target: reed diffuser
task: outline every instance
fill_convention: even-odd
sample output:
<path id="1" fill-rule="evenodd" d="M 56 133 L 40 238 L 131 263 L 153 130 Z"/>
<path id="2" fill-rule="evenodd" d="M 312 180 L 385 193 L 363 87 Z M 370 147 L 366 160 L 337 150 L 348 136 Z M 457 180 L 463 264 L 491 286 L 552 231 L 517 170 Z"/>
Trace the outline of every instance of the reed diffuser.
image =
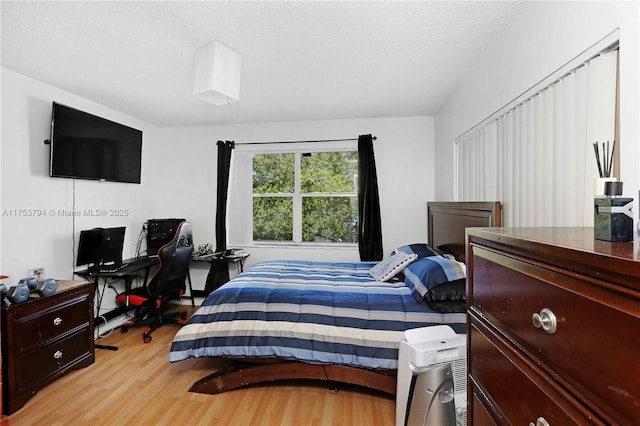
<path id="1" fill-rule="evenodd" d="M 597 141 L 593 143 L 594 152 L 598 170 L 599 176 L 595 181 L 594 194 L 596 196 L 602 196 L 607 195 L 605 191 L 607 182 L 617 182 L 616 178 L 612 176 L 613 170 L 613 161 L 615 150 L 615 139 L 612 144 L 608 141 L 601 144 L 602 149 L 600 151 L 600 145 Z"/>
<path id="2" fill-rule="evenodd" d="M 610 142 L 602 142 L 602 159 L 600 154 L 598 142 L 597 141 L 593 143 L 597 165 L 599 173 L 600 178 L 610 178 L 612 173 L 613 160 L 615 149 L 615 139 L 612 144 L 610 150 Z"/>

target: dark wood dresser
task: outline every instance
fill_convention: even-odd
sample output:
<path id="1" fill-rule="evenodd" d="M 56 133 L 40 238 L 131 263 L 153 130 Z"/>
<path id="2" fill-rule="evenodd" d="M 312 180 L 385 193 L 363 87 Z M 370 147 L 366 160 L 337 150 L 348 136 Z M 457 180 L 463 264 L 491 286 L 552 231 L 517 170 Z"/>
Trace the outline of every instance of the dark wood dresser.
<path id="1" fill-rule="evenodd" d="M 592 228 L 468 228 L 467 236 L 469 348 L 468 413 L 469 425 L 527 425 L 542 426 L 604 424 L 637 425 L 640 421 L 640 244 L 636 242 L 611 242 L 594 240 Z"/>
<path id="2" fill-rule="evenodd" d="M 47 297 L 31 297 L 27 302 L 1 307 L 2 387 L 2 409 L 4 414 L 10 414 L 21 408 L 37 391 L 75 368 L 85 367 L 94 363 L 95 359 L 93 331 L 93 302 L 94 292 L 92 282 L 58 281 L 58 288 L 55 294 Z"/>

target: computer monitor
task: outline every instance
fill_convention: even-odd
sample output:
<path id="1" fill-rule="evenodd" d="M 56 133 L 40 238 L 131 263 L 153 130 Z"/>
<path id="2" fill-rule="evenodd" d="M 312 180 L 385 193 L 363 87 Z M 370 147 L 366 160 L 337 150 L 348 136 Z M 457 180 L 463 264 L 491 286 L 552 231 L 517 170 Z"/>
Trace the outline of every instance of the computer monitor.
<path id="1" fill-rule="evenodd" d="M 125 227 L 116 227 L 112 228 L 97 228 L 81 231 L 76 262 L 76 266 L 88 265 L 90 264 L 96 266 L 114 263 L 121 263 L 124 243 Z"/>

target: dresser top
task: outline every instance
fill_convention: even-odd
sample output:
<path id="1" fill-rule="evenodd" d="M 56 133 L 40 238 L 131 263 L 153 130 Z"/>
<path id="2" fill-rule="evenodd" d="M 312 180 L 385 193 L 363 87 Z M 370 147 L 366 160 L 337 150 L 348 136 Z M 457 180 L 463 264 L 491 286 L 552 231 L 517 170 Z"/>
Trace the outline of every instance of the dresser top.
<path id="1" fill-rule="evenodd" d="M 72 291 L 80 287 L 85 287 L 91 283 L 87 281 L 73 280 L 56 280 L 57 287 L 54 295 Z M 2 304 L 1 309 L 3 312 L 17 306 L 20 307 L 34 303 L 47 303 L 47 300 L 53 296 L 42 296 L 35 292 L 30 292 L 26 303 L 12 304 Z M 88 291 L 93 295 L 93 289 L 84 289 L 79 291 Z"/>
<path id="2" fill-rule="evenodd" d="M 508 228 L 504 228 L 471 228 L 485 231 L 499 235 L 509 239 L 519 239 L 548 245 L 564 247 L 568 249 L 582 251 L 600 255 L 616 257 L 629 260 L 640 261 L 640 243 L 637 238 L 632 242 L 612 242 L 594 239 L 593 227 L 538 227 Z"/>
<path id="3" fill-rule="evenodd" d="M 551 262 L 566 269 L 592 276 L 596 278 L 609 280 L 640 291 L 640 242 L 636 236 L 634 242 L 611 242 L 594 239 L 593 227 L 540 227 L 504 228 L 467 228 L 467 234 L 472 242 L 509 251 L 515 254 L 545 262 Z"/>
<path id="4" fill-rule="evenodd" d="M 85 285 L 88 281 L 68 280 L 56 280 L 56 281 L 58 285 L 57 291 L 61 291 L 71 289 L 81 285 Z"/>

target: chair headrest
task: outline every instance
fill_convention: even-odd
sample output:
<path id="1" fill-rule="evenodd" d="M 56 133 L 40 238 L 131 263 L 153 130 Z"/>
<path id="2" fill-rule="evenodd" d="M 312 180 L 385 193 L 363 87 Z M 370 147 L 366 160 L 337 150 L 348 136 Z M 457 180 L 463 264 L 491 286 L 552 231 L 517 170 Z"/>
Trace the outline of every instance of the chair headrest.
<path id="1" fill-rule="evenodd" d="M 180 223 L 178 227 L 176 241 L 177 239 L 177 247 L 179 248 L 193 246 L 193 235 L 192 237 L 193 232 L 192 223 L 184 221 Z"/>

